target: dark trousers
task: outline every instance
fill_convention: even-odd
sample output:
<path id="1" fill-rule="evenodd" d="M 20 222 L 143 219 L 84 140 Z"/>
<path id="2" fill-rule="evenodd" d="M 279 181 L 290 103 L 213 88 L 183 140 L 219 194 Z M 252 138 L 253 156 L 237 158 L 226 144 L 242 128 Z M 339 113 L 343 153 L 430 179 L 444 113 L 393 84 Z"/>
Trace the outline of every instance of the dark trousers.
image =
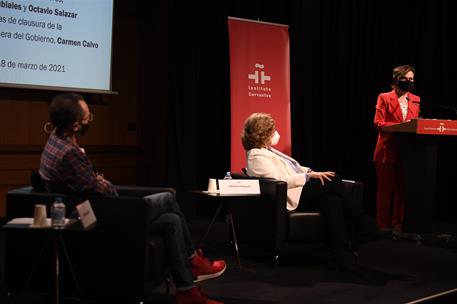
<path id="1" fill-rule="evenodd" d="M 335 175 L 331 181 L 326 181 L 323 186 L 319 180 L 313 179 L 306 183 L 302 191 L 297 211 L 316 211 L 320 213 L 322 218 L 329 244 L 332 251 L 336 252 L 349 245 L 348 232 L 353 229 L 364 229 L 366 219 L 360 207 L 355 205 L 339 176 Z M 353 243 L 357 242 L 353 235 L 350 235 Z M 357 246 L 355 243 L 351 245 Z"/>
<path id="2" fill-rule="evenodd" d="M 186 290 L 195 286 L 193 282 L 193 274 L 191 270 L 190 257 L 195 253 L 195 249 L 184 215 L 182 213 L 173 193 L 167 192 L 162 192 L 145 197 L 152 208 L 150 218 L 152 222 L 151 227 L 151 232 L 158 232 L 163 236 L 167 252 L 168 259 L 173 279 L 177 288 L 181 290 Z"/>

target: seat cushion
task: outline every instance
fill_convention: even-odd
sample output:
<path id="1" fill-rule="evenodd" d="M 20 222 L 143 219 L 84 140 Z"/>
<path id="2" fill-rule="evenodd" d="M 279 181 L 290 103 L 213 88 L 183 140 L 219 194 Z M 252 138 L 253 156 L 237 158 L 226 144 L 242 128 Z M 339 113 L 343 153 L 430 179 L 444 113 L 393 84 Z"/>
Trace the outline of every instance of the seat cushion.
<path id="1" fill-rule="evenodd" d="M 290 212 L 288 215 L 288 241 L 291 242 L 314 241 L 318 241 L 322 242 L 324 239 L 324 233 L 321 216 L 318 212 Z"/>

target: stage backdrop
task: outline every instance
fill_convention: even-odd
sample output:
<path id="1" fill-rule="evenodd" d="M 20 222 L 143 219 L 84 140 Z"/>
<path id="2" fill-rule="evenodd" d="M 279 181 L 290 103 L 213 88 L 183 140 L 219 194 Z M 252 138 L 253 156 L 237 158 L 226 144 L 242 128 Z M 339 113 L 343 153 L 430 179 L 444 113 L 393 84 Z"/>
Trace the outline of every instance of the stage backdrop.
<path id="1" fill-rule="evenodd" d="M 289 41 L 288 26 L 238 18 L 228 17 L 230 56 L 231 104 L 231 171 L 237 171 L 246 166 L 246 158 L 240 137 L 245 119 L 254 112 L 261 112 L 270 113 L 276 122 L 276 127 L 281 136 L 277 149 L 290 155 L 291 151 L 290 92 Z"/>

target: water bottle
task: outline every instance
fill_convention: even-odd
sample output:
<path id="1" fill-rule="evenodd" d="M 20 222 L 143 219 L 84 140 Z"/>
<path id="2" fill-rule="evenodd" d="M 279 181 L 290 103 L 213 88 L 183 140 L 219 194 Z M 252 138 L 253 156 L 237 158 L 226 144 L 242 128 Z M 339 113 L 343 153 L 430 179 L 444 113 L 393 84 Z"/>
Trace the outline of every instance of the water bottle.
<path id="1" fill-rule="evenodd" d="M 229 170 L 228 173 L 227 171 L 223 179 L 225 180 L 229 179 L 233 179 L 232 178 Z"/>
<path id="2" fill-rule="evenodd" d="M 54 203 L 52 204 L 50 212 L 51 216 L 51 226 L 54 228 L 60 229 L 64 227 L 65 223 L 65 218 L 66 208 L 61 197 L 56 197 Z"/>

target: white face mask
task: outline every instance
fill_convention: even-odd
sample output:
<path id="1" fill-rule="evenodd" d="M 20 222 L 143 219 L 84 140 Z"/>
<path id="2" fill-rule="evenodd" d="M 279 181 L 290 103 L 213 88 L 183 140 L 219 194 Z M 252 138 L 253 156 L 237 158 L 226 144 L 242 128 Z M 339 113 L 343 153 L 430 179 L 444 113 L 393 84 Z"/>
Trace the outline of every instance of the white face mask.
<path id="1" fill-rule="evenodd" d="M 280 137 L 279 133 L 275 130 L 275 131 L 272 138 L 271 143 L 272 146 L 274 146 L 278 144 Z"/>

